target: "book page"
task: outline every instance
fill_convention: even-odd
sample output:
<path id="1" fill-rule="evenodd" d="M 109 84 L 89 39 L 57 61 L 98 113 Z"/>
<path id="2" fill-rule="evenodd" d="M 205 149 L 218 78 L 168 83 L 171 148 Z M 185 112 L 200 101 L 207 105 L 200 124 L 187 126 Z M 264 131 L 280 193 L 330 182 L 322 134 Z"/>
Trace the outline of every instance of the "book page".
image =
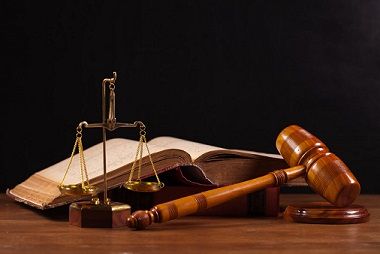
<path id="1" fill-rule="evenodd" d="M 148 142 L 150 148 L 150 146 L 152 146 L 161 147 L 165 149 L 179 149 L 185 151 L 190 154 L 191 157 L 193 161 L 203 154 L 210 151 L 225 149 L 218 147 L 204 144 L 186 140 L 167 136 L 161 136 L 163 137 L 159 137 L 155 138 Z"/>
<path id="2" fill-rule="evenodd" d="M 237 149 L 232 149 L 230 150 L 235 151 L 245 153 L 258 155 L 268 157 L 280 159 L 284 159 L 283 158 L 280 154 L 275 154 L 267 153 L 252 151 Z"/>
<path id="3" fill-rule="evenodd" d="M 106 142 L 107 172 L 110 172 L 134 161 L 138 144 L 138 141 L 119 138 L 111 139 Z M 89 179 L 92 179 L 103 174 L 103 142 L 84 150 L 84 155 Z M 44 177 L 57 183 L 57 184 L 61 182 L 69 163 L 70 157 L 43 170 L 35 174 Z M 74 157 L 66 178 L 64 184 L 76 184 L 81 182 L 81 175 L 79 157 L 78 152 Z M 151 154 L 157 152 L 162 151 L 163 147 L 153 144 L 149 144 L 148 147 Z M 148 155 L 145 146 L 143 156 Z"/>

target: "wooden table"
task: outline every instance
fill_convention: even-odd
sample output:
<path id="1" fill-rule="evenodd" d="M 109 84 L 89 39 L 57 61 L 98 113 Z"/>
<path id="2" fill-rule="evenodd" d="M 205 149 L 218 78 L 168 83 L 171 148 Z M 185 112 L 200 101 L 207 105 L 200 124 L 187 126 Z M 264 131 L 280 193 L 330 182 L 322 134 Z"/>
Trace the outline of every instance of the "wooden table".
<path id="1" fill-rule="evenodd" d="M 4 254 L 11 253 L 71 253 L 179 253 L 280 253 L 334 253 L 380 253 L 380 195 L 363 195 L 359 197 L 356 203 L 366 206 L 371 214 L 370 221 L 362 224 L 340 225 L 330 225 L 302 224 L 286 222 L 281 218 L 231 218 L 209 217 L 188 217 L 179 219 L 163 224 L 157 224 L 144 231 L 133 231 L 127 228 L 109 229 L 86 229 L 68 225 L 66 210 L 50 210 L 46 214 L 8 199 L 4 194 L 0 194 L 0 253 Z M 282 194 L 281 203 L 305 201 L 317 201 L 321 199 L 316 195 Z"/>

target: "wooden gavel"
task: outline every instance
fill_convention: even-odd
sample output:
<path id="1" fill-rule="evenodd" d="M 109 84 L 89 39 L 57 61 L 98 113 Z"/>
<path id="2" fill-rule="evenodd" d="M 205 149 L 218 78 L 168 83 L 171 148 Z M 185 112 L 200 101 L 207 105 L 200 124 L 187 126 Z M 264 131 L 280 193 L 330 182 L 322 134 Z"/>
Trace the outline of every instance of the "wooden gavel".
<path id="1" fill-rule="evenodd" d="M 360 184 L 347 166 L 322 143 L 319 139 L 300 127 L 295 125 L 291 125 L 283 130 L 279 135 L 276 141 L 276 147 L 285 160 L 291 168 L 274 171 L 268 174 L 254 179 L 239 183 L 214 189 L 197 194 L 185 197 L 155 206 L 150 211 L 136 211 L 128 218 L 127 223 L 128 227 L 138 229 L 143 229 L 154 222 L 160 223 L 184 216 L 221 204 L 237 197 L 241 196 L 272 186 L 277 186 L 299 177 L 304 176 L 309 186 L 332 204 L 338 207 L 342 207 L 349 206 L 356 198 L 360 192 Z"/>

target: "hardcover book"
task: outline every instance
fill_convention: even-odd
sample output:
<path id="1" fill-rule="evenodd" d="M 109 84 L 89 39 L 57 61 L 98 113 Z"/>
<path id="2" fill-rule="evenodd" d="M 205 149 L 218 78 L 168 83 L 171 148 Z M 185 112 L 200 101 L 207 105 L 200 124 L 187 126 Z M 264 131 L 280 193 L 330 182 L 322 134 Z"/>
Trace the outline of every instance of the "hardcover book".
<path id="1" fill-rule="evenodd" d="M 196 212 L 194 215 L 201 216 L 246 217 L 260 216 L 271 217 L 277 217 L 280 211 L 279 201 L 280 187 L 269 187 L 263 190 L 245 195 L 231 200 L 220 205 Z M 110 192 L 112 199 L 131 205 L 132 212 L 138 210 L 148 210 L 156 205 L 174 200 L 183 197 L 210 190 L 216 188 L 215 186 L 204 186 L 182 185 L 173 186 L 169 185 L 157 192 L 147 193 L 142 193 L 134 192 L 121 188 L 116 188 Z"/>
<path id="2" fill-rule="evenodd" d="M 155 138 L 148 142 L 148 146 L 156 169 L 159 174 L 170 171 L 178 181 L 185 185 L 208 186 L 215 187 L 227 185 L 251 179 L 265 174 L 274 170 L 288 167 L 280 155 L 260 153 L 252 151 L 247 151 L 227 149 L 172 137 L 163 136 Z M 40 209 L 52 208 L 80 200 L 82 196 L 62 195 L 57 186 L 60 184 L 69 162 L 68 158 L 45 169 L 38 171 L 23 182 L 11 189 L 7 189 L 7 195 L 18 201 Z M 128 139 L 118 138 L 107 141 L 107 168 L 108 188 L 112 189 L 120 186 L 127 180 L 135 157 L 138 141 Z M 84 154 L 86 159 L 89 183 L 103 189 L 103 157 L 102 142 L 85 150 Z M 74 158 L 69 172 L 64 183 L 77 184 L 81 182 L 79 158 L 77 153 Z M 154 175 L 148 156 L 142 158 L 141 178 L 147 178 Z"/>

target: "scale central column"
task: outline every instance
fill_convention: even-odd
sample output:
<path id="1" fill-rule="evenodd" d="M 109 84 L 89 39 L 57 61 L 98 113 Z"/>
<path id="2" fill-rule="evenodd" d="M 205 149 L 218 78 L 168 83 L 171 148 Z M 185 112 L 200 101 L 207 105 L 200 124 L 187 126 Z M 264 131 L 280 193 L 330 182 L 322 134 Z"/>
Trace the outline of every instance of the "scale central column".
<path id="1" fill-rule="evenodd" d="M 108 186 L 107 182 L 107 174 L 106 176 L 107 171 L 107 167 L 106 150 L 106 128 L 104 127 L 102 128 L 103 142 L 103 166 L 104 190 L 104 204 L 108 204 L 109 203 L 107 195 Z"/>

